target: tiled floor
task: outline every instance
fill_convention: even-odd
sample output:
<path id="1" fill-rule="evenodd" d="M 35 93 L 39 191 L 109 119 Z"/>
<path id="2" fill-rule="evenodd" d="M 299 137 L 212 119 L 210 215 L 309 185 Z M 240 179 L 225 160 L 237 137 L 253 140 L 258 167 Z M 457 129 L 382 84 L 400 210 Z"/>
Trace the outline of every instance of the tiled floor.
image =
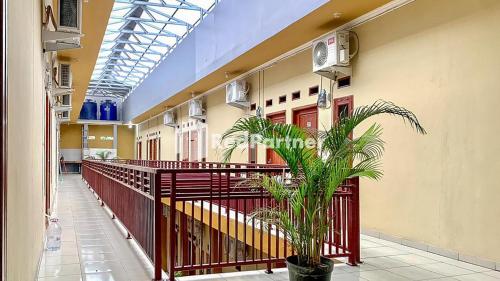
<path id="1" fill-rule="evenodd" d="M 126 240 L 124 231 L 112 220 L 104 208 L 100 207 L 95 197 L 81 180 L 79 175 L 65 177 L 59 188 L 57 210 L 63 230 L 61 251 L 44 253 L 38 281 L 65 281 L 82 280 L 95 281 L 99 280 L 114 281 L 141 281 L 150 280 L 152 268 L 144 255 L 138 254 L 137 247 L 131 240 Z M 362 258 L 364 263 L 357 267 L 353 267 L 342 264 L 335 264 L 332 280 L 338 281 L 367 280 L 372 281 L 425 280 L 438 280 L 487 281 L 500 280 L 500 272 L 451 259 L 369 236 L 362 236 Z M 180 277 L 179 281 L 200 280 L 226 281 L 253 280 L 288 280 L 288 273 L 286 269 L 275 269 L 273 274 L 266 274 L 261 271 L 240 272 L 199 276 Z"/>
<path id="2" fill-rule="evenodd" d="M 62 228 L 62 249 L 54 252 L 46 251 L 42 260 L 39 273 L 39 281 L 71 281 L 75 280 L 100 281 L 142 281 L 151 280 L 151 265 L 145 256 L 138 253 L 135 243 L 126 239 L 124 230 L 115 223 L 105 209 L 101 207 L 95 197 L 82 181 L 80 175 L 64 176 L 64 181 L 60 183 L 57 202 L 57 212 Z"/>
<path id="3" fill-rule="evenodd" d="M 352 267 L 345 264 L 336 264 L 333 273 L 332 280 L 337 281 L 391 281 L 414 280 L 430 280 L 449 281 L 453 280 L 472 281 L 489 281 L 500 280 L 500 272 L 462 262 L 383 240 L 367 236 L 362 236 L 362 258 L 364 263 L 356 267 Z M 248 281 L 253 280 L 274 281 L 288 280 L 288 273 L 286 269 L 275 269 L 273 274 L 266 274 L 262 271 L 241 272 L 233 273 L 216 274 L 208 276 L 191 276 L 179 278 L 179 281 L 201 280 L 222 281 Z"/>

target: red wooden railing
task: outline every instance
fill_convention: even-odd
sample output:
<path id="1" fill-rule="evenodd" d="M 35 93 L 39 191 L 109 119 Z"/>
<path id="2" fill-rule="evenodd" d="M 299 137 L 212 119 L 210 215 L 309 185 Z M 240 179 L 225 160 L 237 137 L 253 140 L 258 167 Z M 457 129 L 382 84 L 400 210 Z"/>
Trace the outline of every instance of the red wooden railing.
<path id="1" fill-rule="evenodd" d="M 273 265 L 282 265 L 286 257 L 294 253 L 287 243 L 284 232 L 271 225 L 265 225 L 260 221 L 250 216 L 255 207 L 272 206 L 288 212 L 288 204 L 282 203 L 278 205 L 266 191 L 258 186 L 250 185 L 251 179 L 265 174 L 284 177 L 287 171 L 285 167 L 268 165 L 179 162 L 174 161 L 121 160 L 112 162 L 96 161 L 83 161 L 83 177 L 102 200 L 123 223 L 130 233 L 138 242 L 155 265 L 155 279 L 160 280 L 162 268 L 162 253 L 164 260 L 163 266 L 172 281 L 176 272 L 191 274 L 201 270 L 217 271 L 224 267 L 237 267 L 263 264 L 270 271 Z M 359 251 L 359 186 L 358 179 L 353 179 L 339 188 L 332 201 L 329 212 L 334 219 L 330 226 L 323 251 L 324 255 L 330 257 L 347 257 L 350 264 L 354 265 L 360 260 Z"/>

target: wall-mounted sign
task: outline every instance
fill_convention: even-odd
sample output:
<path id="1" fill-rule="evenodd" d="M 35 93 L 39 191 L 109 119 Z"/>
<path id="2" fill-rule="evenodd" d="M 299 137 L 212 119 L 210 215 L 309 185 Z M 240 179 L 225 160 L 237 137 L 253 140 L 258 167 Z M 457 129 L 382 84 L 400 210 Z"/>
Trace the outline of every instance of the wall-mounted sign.
<path id="1" fill-rule="evenodd" d="M 110 141 L 114 140 L 114 137 L 112 136 L 101 136 L 100 139 L 102 141 Z"/>
<path id="2" fill-rule="evenodd" d="M 88 136 L 87 139 L 90 140 L 95 140 L 95 136 Z"/>

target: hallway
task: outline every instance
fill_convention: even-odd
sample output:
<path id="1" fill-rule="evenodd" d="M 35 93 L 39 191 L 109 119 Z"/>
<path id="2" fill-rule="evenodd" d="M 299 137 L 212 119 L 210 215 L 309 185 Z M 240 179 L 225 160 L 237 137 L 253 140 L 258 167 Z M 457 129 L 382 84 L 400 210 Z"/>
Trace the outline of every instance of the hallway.
<path id="1" fill-rule="evenodd" d="M 152 268 L 145 255 L 139 252 L 138 248 L 132 240 L 125 239 L 126 233 L 123 228 L 113 221 L 110 214 L 99 203 L 96 198 L 83 182 L 80 175 L 69 175 L 64 177 L 64 181 L 59 186 L 55 213 L 59 220 L 62 230 L 62 245 L 61 250 L 53 252 L 45 251 L 40 267 L 38 281 L 49 281 L 62 280 L 66 281 L 81 280 L 96 281 L 100 280 L 113 281 L 141 281 L 150 280 Z"/>

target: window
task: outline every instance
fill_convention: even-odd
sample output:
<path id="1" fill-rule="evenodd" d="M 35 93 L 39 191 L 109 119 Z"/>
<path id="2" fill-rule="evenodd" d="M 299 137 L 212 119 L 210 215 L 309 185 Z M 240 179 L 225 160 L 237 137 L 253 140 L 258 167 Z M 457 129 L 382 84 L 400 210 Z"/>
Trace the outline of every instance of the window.
<path id="1" fill-rule="evenodd" d="M 252 111 L 256 110 L 256 103 L 252 103 L 250 106 L 250 110 Z"/>
<path id="2" fill-rule="evenodd" d="M 297 92 L 293 92 L 292 95 L 292 100 L 296 100 L 300 99 L 300 91 L 295 91 Z"/>
<path id="3" fill-rule="evenodd" d="M 273 101 L 274 100 L 270 99 L 266 101 L 266 107 L 269 107 L 273 105 Z"/>

